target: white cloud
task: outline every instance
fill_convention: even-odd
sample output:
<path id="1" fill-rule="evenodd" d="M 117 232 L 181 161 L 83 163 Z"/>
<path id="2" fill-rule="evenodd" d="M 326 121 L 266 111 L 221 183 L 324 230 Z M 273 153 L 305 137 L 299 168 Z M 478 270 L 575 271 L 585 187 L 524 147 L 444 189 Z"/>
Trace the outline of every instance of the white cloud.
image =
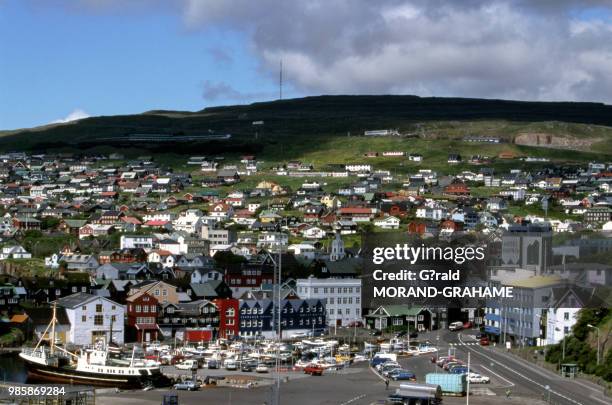
<path id="1" fill-rule="evenodd" d="M 132 9 L 144 9 L 143 4 L 170 4 L 174 6 L 154 8 L 180 14 L 187 30 L 226 30 L 238 32 L 249 40 L 248 49 L 257 58 L 261 74 L 272 80 L 277 80 L 279 59 L 283 60 L 285 81 L 298 93 L 309 94 L 353 93 L 358 94 L 409 93 L 425 95 L 528 99 L 533 100 L 578 100 L 612 102 L 612 1 L 606 0 L 389 0 L 382 2 L 367 0 L 320 0 L 298 1 L 274 0 L 184 0 L 173 2 L 154 0 L 134 0 Z M 120 0 L 79 0 L 86 10 L 115 10 Z M 223 93 L 232 94 L 232 86 L 218 83 L 205 90 L 213 96 Z"/>
<path id="2" fill-rule="evenodd" d="M 67 115 L 65 118 L 56 120 L 52 122 L 53 124 L 62 123 L 66 123 L 90 117 L 90 115 L 83 110 L 78 108 L 77 108 Z"/>
<path id="3" fill-rule="evenodd" d="M 283 60 L 286 80 L 298 91 L 308 94 L 360 94 L 409 93 L 425 95 L 528 99 L 533 100 L 580 100 L 612 102 L 612 31 L 610 2 L 603 0 L 589 0 L 585 2 L 570 0 L 531 2 L 523 0 L 467 0 L 459 2 L 439 0 L 391 0 L 381 3 L 368 0 L 314 0 L 307 2 L 291 2 L 271 0 L 185 0 L 183 11 L 184 22 L 191 29 L 212 27 L 239 31 L 247 35 L 263 72 L 273 79 L 277 73 L 279 59 Z M 601 18 L 580 18 L 587 7 L 599 7 Z"/>

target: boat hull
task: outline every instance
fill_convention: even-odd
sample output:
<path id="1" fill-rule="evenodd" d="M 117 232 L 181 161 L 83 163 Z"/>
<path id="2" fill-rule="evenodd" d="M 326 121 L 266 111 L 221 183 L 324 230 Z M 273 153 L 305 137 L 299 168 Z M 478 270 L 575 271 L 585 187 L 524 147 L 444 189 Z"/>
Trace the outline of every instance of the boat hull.
<path id="1" fill-rule="evenodd" d="M 155 387 L 165 387 L 170 385 L 170 381 L 167 377 L 160 373 L 155 375 L 139 376 L 111 375 L 100 373 L 92 373 L 79 371 L 74 368 L 46 366 L 30 362 L 26 362 L 28 374 L 28 381 L 37 382 L 46 382 L 103 387 L 110 387 L 124 389 L 139 389 L 151 385 Z"/>

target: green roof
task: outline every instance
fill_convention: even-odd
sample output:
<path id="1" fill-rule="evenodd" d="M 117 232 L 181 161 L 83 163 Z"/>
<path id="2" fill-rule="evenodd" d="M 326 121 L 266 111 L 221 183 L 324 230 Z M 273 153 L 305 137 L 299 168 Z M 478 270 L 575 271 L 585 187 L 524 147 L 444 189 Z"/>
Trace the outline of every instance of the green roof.
<path id="1" fill-rule="evenodd" d="M 393 317 L 402 316 L 406 316 L 413 317 L 423 310 L 421 307 L 411 307 L 407 305 L 388 305 L 386 306 L 381 306 L 380 308 Z"/>

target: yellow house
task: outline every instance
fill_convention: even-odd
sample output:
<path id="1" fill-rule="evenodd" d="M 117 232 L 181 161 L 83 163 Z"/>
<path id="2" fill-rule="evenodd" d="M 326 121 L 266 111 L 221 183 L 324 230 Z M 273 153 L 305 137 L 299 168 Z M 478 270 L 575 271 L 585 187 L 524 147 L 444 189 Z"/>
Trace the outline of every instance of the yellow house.
<path id="1" fill-rule="evenodd" d="M 330 195 L 326 195 L 321 198 L 320 202 L 328 208 L 332 209 L 336 209 L 341 207 L 341 201 L 335 196 Z"/>
<path id="2" fill-rule="evenodd" d="M 161 281 L 146 281 L 136 285 L 130 289 L 129 296 L 139 293 L 147 292 L 156 298 L 160 304 L 164 304 L 169 303 L 178 305 L 179 299 L 177 291 L 177 287 Z"/>
<path id="3" fill-rule="evenodd" d="M 257 184 L 256 188 L 261 189 L 265 189 L 269 190 L 274 194 L 280 194 L 284 192 L 284 190 L 282 186 L 281 186 L 277 183 L 271 181 L 263 180 Z"/>

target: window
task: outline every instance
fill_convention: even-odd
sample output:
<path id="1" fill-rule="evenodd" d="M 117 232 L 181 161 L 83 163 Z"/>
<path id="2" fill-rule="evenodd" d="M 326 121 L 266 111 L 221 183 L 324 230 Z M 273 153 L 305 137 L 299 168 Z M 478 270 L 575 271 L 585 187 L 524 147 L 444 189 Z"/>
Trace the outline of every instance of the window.
<path id="1" fill-rule="evenodd" d="M 100 313 L 101 311 L 102 313 L 102 305 L 100 304 L 96 304 L 96 312 Z"/>
<path id="2" fill-rule="evenodd" d="M 112 305 L 111 309 L 114 310 L 116 309 L 116 306 L 114 305 Z"/>
<path id="3" fill-rule="evenodd" d="M 94 325 L 95 325 L 99 326 L 104 324 L 103 319 L 103 315 L 95 315 L 94 320 Z"/>
<path id="4" fill-rule="evenodd" d="M 142 308 L 141 305 L 136 305 L 136 312 L 142 312 Z"/>
<path id="5" fill-rule="evenodd" d="M 318 288 L 314 288 L 314 293 L 317 294 L 318 292 Z"/>
<path id="6" fill-rule="evenodd" d="M 87 317 L 84 315 L 81 317 L 82 321 L 82 322 L 86 322 L 87 321 Z"/>
<path id="7" fill-rule="evenodd" d="M 564 320 L 567 321 L 570 319 L 570 314 L 569 312 L 565 312 L 564 315 Z"/>
<path id="8" fill-rule="evenodd" d="M 167 290 L 162 290 L 162 296 L 167 296 Z"/>
<path id="9" fill-rule="evenodd" d="M 235 316 L 235 312 L 234 308 L 230 308 L 226 309 L 225 315 L 228 317 L 233 317 Z"/>
<path id="10" fill-rule="evenodd" d="M 149 310 L 151 313 L 155 313 L 156 312 L 156 308 L 155 305 L 151 305 L 149 308 Z"/>
<path id="11" fill-rule="evenodd" d="M 159 289 L 155 289 L 154 291 L 154 295 L 157 296 L 159 296 L 160 292 L 160 291 Z"/>
<path id="12" fill-rule="evenodd" d="M 117 316 L 113 315 L 111 317 L 111 322 L 114 322 L 112 323 L 116 322 L 116 317 Z"/>
<path id="13" fill-rule="evenodd" d="M 82 306 L 82 311 L 87 311 L 87 307 L 86 306 Z"/>

